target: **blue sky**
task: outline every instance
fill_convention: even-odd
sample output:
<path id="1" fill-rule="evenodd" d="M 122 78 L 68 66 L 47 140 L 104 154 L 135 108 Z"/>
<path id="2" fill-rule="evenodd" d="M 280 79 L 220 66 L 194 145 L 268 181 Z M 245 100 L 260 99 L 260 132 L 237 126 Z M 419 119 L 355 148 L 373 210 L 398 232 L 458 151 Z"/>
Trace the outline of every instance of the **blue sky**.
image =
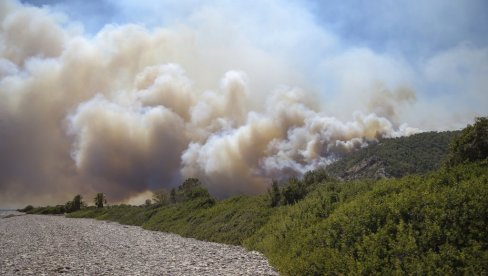
<path id="1" fill-rule="evenodd" d="M 76 22 L 83 27 L 86 36 L 95 36 L 106 24 L 119 25 L 134 23 L 149 29 L 190 27 L 207 40 L 203 42 L 213 46 L 233 42 L 237 44 L 244 42 L 253 49 L 266 54 L 297 77 L 284 80 L 274 79 L 266 88 L 282 85 L 300 86 L 319 95 L 323 107 L 332 114 L 346 119 L 354 110 L 361 110 L 373 87 L 380 85 L 393 90 L 399 86 L 407 86 L 415 91 L 417 100 L 401 111 L 401 120 L 424 129 L 441 129 L 462 127 L 476 116 L 486 115 L 488 103 L 487 79 L 488 69 L 488 2 L 480 0 L 464 1 L 447 0 L 417 1 L 392 1 L 388 0 L 368 1 L 355 0 L 347 1 L 209 1 L 155 1 L 149 0 L 137 1 L 121 0 L 85 1 L 81 0 L 65 1 L 30 0 L 24 2 L 39 6 L 45 6 L 52 10 L 66 15 L 65 25 Z M 227 62 L 227 69 L 248 70 L 242 61 Z M 253 72 L 247 72 L 252 78 Z"/>

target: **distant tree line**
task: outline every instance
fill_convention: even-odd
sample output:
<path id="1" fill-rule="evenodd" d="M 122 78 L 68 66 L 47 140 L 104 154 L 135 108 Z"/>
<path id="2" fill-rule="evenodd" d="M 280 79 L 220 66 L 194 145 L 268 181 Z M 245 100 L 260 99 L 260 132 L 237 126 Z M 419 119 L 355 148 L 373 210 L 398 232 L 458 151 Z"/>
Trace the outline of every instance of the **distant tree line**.
<path id="1" fill-rule="evenodd" d="M 172 204 L 189 201 L 197 199 L 204 199 L 204 205 L 212 206 L 215 202 L 215 200 L 201 182 L 196 178 L 187 178 L 178 188 L 172 188 L 169 193 L 166 189 L 160 189 L 153 192 L 153 198 L 146 200 L 143 206 L 154 208 L 156 208 Z M 31 214 L 62 214 L 75 212 L 87 207 L 87 203 L 82 200 L 82 195 L 76 195 L 72 200 L 67 202 L 63 205 L 36 207 L 29 205 L 24 208 L 17 210 Z M 93 200 L 95 208 L 103 208 L 107 203 L 107 196 L 103 193 L 97 193 Z"/>

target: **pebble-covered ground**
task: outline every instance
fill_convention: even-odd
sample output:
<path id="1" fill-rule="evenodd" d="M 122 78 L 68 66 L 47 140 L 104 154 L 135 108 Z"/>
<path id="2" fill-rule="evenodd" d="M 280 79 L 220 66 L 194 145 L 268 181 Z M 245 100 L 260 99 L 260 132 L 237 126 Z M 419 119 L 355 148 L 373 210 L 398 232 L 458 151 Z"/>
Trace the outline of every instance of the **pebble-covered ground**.
<path id="1" fill-rule="evenodd" d="M 145 230 L 136 226 L 126 226 L 111 222 L 88 219 L 72 219 L 59 216 L 24 215 L 10 216 L 0 216 L 0 275 L 52 275 L 56 274 L 89 275 L 278 275 L 261 254 L 248 251 L 240 247 L 200 241 L 181 237 L 173 234 Z"/>

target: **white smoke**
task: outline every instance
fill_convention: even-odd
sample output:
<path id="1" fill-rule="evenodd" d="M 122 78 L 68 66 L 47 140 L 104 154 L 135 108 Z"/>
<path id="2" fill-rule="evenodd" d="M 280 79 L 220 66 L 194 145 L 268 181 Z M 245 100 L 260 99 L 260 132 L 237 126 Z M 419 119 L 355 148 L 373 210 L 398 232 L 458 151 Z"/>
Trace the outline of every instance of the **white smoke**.
<path id="1" fill-rule="evenodd" d="M 0 199 L 6 203 L 11 196 L 31 201 L 33 194 L 38 194 L 37 202 L 46 202 L 56 198 L 68 198 L 74 193 L 90 193 L 102 191 L 114 200 L 122 200 L 151 189 L 176 186 L 186 177 L 199 177 L 214 195 L 223 196 L 239 193 L 257 193 L 265 191 L 271 178 L 302 174 L 306 171 L 329 164 L 342 155 L 381 137 L 393 137 L 412 134 L 418 130 L 397 123 L 397 108 L 416 99 L 414 92 L 404 87 L 390 90 L 383 87 L 370 99 L 369 112 L 355 112 L 352 121 L 341 121 L 318 107 L 317 99 L 303 89 L 283 86 L 286 80 L 293 81 L 294 69 L 282 68 L 280 62 L 248 45 L 235 44 L 218 55 L 203 42 L 195 38 L 202 35 L 190 28 L 149 30 L 137 25 L 107 26 L 93 37 L 88 38 L 68 27 L 63 28 L 57 17 L 47 11 L 3 0 L 0 4 Z M 236 55 L 241 50 L 245 58 Z M 233 63 L 236 70 L 228 70 Z M 214 77 L 220 73 L 220 80 Z"/>

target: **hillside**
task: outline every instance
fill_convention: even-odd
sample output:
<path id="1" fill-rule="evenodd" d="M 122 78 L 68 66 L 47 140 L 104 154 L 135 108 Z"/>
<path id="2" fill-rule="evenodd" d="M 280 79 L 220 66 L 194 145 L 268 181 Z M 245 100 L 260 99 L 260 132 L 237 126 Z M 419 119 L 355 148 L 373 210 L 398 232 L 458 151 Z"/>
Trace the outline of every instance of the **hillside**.
<path id="1" fill-rule="evenodd" d="M 442 162 L 448 154 L 449 144 L 452 139 L 459 132 L 453 131 L 448 132 L 427 132 L 405 137 L 382 139 L 378 143 L 372 144 L 348 155 L 327 167 L 327 171 L 330 175 L 346 180 L 361 179 L 365 178 L 378 179 L 393 177 L 400 177 L 411 174 L 422 174 L 439 168 Z"/>
<path id="2" fill-rule="evenodd" d="M 484 275 L 488 272 L 488 138 L 488 118 L 479 118 L 474 125 L 466 128 L 454 138 L 444 159 L 436 162 L 430 159 L 441 157 L 428 154 L 436 151 L 420 145 L 423 141 L 430 141 L 433 149 L 450 137 L 453 133 L 432 134 L 426 133 L 406 138 L 386 140 L 381 141 L 374 152 L 380 157 L 389 149 L 396 151 L 388 161 L 391 166 L 418 160 L 412 168 L 418 171 L 426 164 L 443 164 L 439 169 L 426 173 L 379 180 L 367 179 L 340 181 L 324 174 L 324 170 L 309 172 L 301 179 L 292 178 L 281 188 L 276 182 L 268 195 L 252 196 L 239 196 L 219 201 L 213 199 L 196 179 L 184 182 L 178 189 L 174 202 L 163 205 L 128 206 L 124 205 L 100 208 L 90 207 L 69 214 L 68 217 L 88 217 L 141 226 L 146 229 L 171 232 L 198 239 L 239 245 L 263 253 L 280 273 L 287 275 L 346 275 L 371 274 Z M 398 158 L 399 148 L 407 147 L 402 151 L 408 153 L 408 146 L 416 145 L 425 151 L 411 148 L 416 155 Z M 417 153 L 426 151 L 425 157 Z M 405 173 L 405 168 L 398 173 Z"/>

